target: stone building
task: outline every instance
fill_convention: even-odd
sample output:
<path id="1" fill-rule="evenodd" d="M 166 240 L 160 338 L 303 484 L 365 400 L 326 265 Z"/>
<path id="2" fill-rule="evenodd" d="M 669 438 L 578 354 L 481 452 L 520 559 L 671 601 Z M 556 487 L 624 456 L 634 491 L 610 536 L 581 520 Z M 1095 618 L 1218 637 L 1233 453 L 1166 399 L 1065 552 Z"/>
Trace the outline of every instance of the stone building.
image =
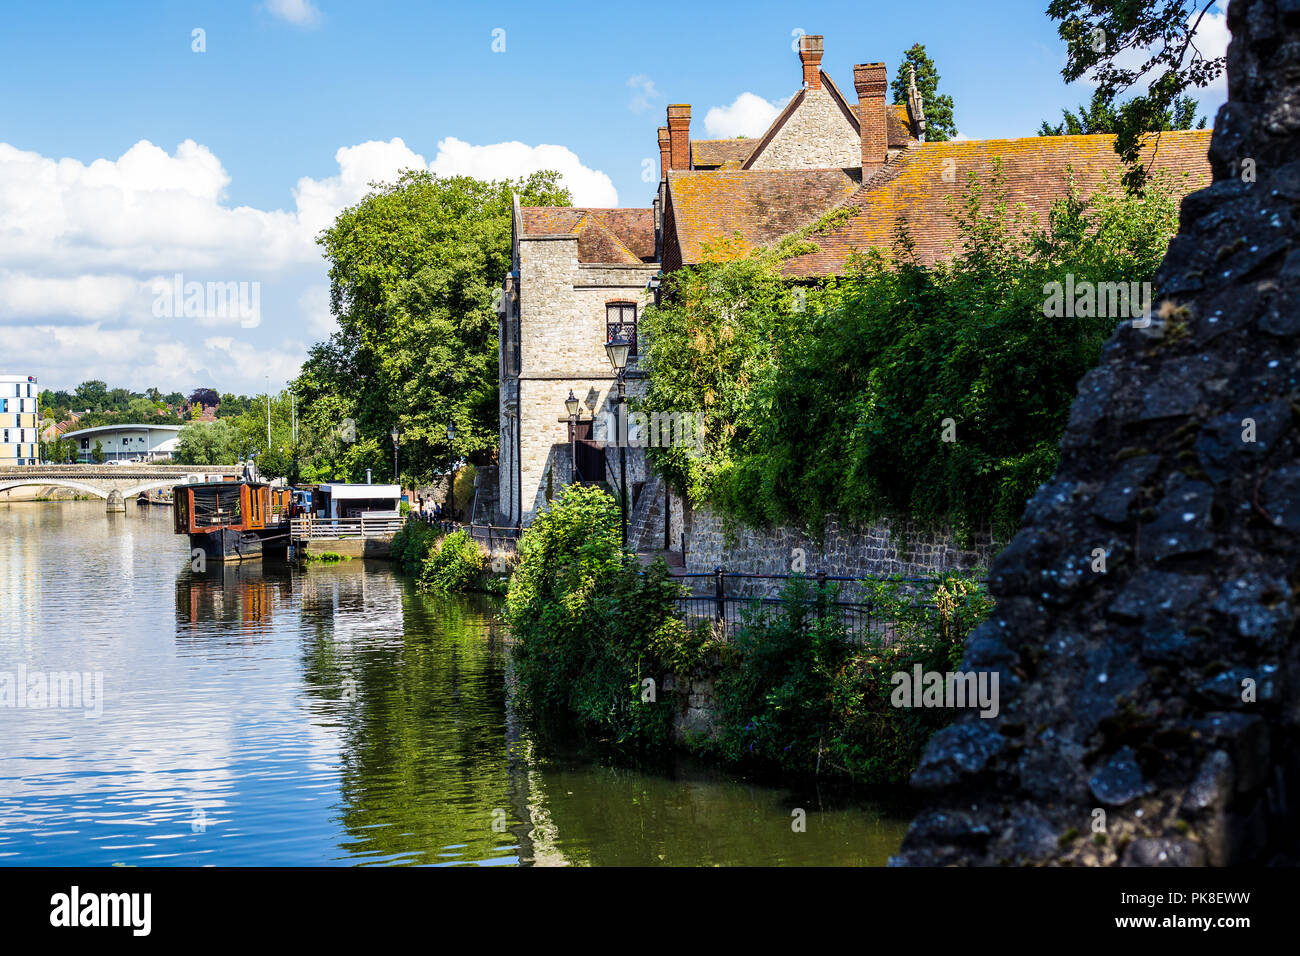
<path id="1" fill-rule="evenodd" d="M 501 298 L 501 456 L 499 521 L 526 525 L 575 473 L 564 403 L 570 389 L 582 400 L 584 421 L 575 446 L 579 460 L 613 438 L 604 428 L 613 376 L 603 346 L 618 321 L 634 322 L 653 295 L 646 285 L 652 277 L 719 256 L 736 256 L 799 234 L 802 254 L 785 260 L 782 269 L 792 282 L 811 282 L 841 272 L 854 255 L 875 247 L 891 248 L 899 225 L 906 224 L 920 261 L 930 264 L 952 255 L 958 236 L 950 211 L 972 179 L 987 184 L 998 175 L 1010 201 L 1041 222 L 1073 183 L 1085 196 L 1122 172 L 1109 135 L 927 142 L 924 103 L 913 82 L 905 104 L 890 104 L 887 66 L 879 62 L 854 65 L 852 103 L 822 66 L 824 37 L 802 36 L 799 45 L 800 86 L 763 135 L 756 138 L 692 139 L 690 104 L 670 104 L 658 137 L 661 176 L 651 207 L 638 209 L 516 208 L 514 219 L 514 258 Z M 683 504 L 647 472 L 641 449 L 627 448 L 629 482 L 634 493 L 628 544 L 642 550 L 689 547 L 692 518 Z M 1209 130 L 1162 133 L 1152 168 L 1171 175 L 1177 188 L 1187 193 L 1209 183 Z M 935 542 L 929 562 L 961 561 L 960 549 Z M 616 487 L 617 455 L 605 448 L 606 481 Z M 634 368 L 628 379 L 629 396 L 643 392 L 643 372 Z M 700 522 L 706 536 L 716 537 L 717 521 Z M 728 563 L 742 571 L 745 555 L 728 555 Z M 584 481 L 599 470 L 589 459 Z"/>
<path id="2" fill-rule="evenodd" d="M 575 457 L 582 481 L 619 484 L 619 462 L 610 427 L 616 397 L 615 376 L 604 345 L 620 330 L 635 342 L 638 315 L 649 300 L 648 283 L 659 270 L 653 209 L 521 208 L 516 201 L 513 217 L 512 266 L 500 296 L 500 451 L 498 477 L 498 521 L 508 526 L 528 525 L 554 494 L 575 479 Z M 643 451 L 626 448 L 630 495 L 647 477 Z M 638 396 L 643 382 L 634 348 L 628 362 L 627 395 Z M 571 392 L 580 402 L 576 434 L 571 436 L 565 402 Z"/>

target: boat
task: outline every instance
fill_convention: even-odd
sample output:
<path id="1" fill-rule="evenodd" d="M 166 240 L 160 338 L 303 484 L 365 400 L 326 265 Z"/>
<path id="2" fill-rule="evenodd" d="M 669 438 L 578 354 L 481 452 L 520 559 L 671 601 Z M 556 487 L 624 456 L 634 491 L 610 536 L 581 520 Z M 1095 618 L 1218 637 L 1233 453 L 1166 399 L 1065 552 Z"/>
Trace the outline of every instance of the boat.
<path id="1" fill-rule="evenodd" d="M 162 490 L 145 491 L 139 493 L 136 500 L 138 505 L 148 505 L 171 506 L 173 502 L 171 489 L 164 489 Z"/>
<path id="2" fill-rule="evenodd" d="M 264 555 L 282 556 L 287 552 L 290 538 L 291 491 L 258 481 L 230 479 L 179 484 L 172 489 L 174 533 L 188 535 L 192 549 L 201 552 L 207 560 L 218 562 L 238 562 L 261 559 Z"/>

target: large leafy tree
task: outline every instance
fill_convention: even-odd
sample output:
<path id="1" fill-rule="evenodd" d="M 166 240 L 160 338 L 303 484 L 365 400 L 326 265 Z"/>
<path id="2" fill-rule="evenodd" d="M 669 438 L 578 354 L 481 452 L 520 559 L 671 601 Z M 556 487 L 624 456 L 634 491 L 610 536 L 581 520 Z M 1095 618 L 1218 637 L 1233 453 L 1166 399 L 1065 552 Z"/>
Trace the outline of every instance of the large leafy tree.
<path id="1" fill-rule="evenodd" d="M 1144 134 L 1164 129 L 1164 122 L 1176 109 L 1176 103 L 1191 87 L 1205 87 L 1219 77 L 1226 66 L 1224 57 L 1206 57 L 1194 40 L 1209 11 L 1224 4 L 1215 0 L 1051 0 L 1047 14 L 1058 22 L 1058 33 L 1068 46 L 1068 60 L 1061 73 L 1068 82 L 1089 75 L 1098 83 L 1098 94 L 1106 103 L 1114 103 L 1149 79 L 1149 86 L 1118 107 L 1113 122 L 1116 136 L 1115 149 L 1128 167 L 1124 183 L 1135 190 L 1144 187 L 1149 169 L 1140 161 Z"/>
<path id="2" fill-rule="evenodd" d="M 954 118 L 954 105 L 952 97 L 938 92 L 938 85 L 941 78 L 933 61 L 928 55 L 923 44 L 915 44 L 903 54 L 900 67 L 891 84 L 895 104 L 907 104 L 910 84 L 910 67 L 915 69 L 917 88 L 922 97 L 926 126 L 926 140 L 931 141 L 947 141 L 958 134 Z"/>
<path id="3" fill-rule="evenodd" d="M 1101 134 L 1116 134 L 1120 124 L 1120 109 L 1097 90 L 1088 105 L 1079 107 L 1077 111 L 1062 110 L 1062 123 L 1053 125 L 1045 120 L 1039 130 L 1039 136 Z M 1176 99 L 1169 110 L 1165 111 L 1156 130 L 1189 130 L 1193 128 L 1204 129 L 1208 121 L 1203 115 L 1196 121 L 1197 101 L 1189 95 Z"/>
<path id="4" fill-rule="evenodd" d="M 392 464 L 391 428 L 398 428 L 402 474 L 420 479 L 444 469 L 452 456 L 486 461 L 494 452 L 498 436 L 495 293 L 510 265 L 511 196 L 517 192 L 521 205 L 568 205 L 571 198 L 554 171 L 537 172 L 523 179 L 486 182 L 467 177 L 437 177 L 425 171 L 406 171 L 394 183 L 377 183 L 365 200 L 343 211 L 318 240 L 330 264 L 331 306 L 340 330 L 313 348 L 294 387 L 304 420 L 320 434 L 343 434 L 347 441 L 347 466 L 355 480 L 369 466 L 381 473 Z M 455 448 L 448 447 L 447 422 L 456 424 Z"/>

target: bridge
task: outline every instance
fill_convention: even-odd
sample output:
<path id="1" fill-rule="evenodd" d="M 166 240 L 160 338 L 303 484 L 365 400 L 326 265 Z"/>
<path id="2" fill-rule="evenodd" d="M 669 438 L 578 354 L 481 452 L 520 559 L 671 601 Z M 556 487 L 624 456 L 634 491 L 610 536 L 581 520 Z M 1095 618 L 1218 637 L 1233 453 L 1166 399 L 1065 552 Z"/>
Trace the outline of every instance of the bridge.
<path id="1" fill-rule="evenodd" d="M 0 466 L 0 492 L 23 486 L 48 486 L 68 488 L 106 500 L 110 511 L 124 511 L 124 500 L 143 492 L 191 481 L 241 476 L 242 471 L 239 466 L 148 464 L 109 465 L 105 464 L 52 464 L 28 466 Z"/>

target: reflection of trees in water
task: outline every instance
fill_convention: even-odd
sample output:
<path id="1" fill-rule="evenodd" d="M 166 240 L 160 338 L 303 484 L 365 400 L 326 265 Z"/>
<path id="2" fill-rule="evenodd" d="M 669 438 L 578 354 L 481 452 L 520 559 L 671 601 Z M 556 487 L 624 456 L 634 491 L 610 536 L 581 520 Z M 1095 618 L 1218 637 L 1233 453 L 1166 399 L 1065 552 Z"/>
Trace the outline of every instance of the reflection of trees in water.
<path id="1" fill-rule="evenodd" d="M 527 797 L 512 798 L 512 777 L 524 780 L 522 772 L 510 773 L 504 707 L 504 659 L 496 625 L 481 604 L 465 598 L 440 599 L 420 594 L 389 573 L 318 575 L 313 568 L 303 601 L 307 637 L 303 649 L 305 682 L 314 689 L 313 709 L 322 721 L 341 727 L 342 823 L 352 838 L 340 847 L 351 856 L 430 863 L 529 855 L 517 807 L 527 808 Z M 509 829 L 504 833 L 493 829 L 494 818 Z"/>
<path id="2" fill-rule="evenodd" d="M 883 865 L 899 848 L 908 817 L 878 813 L 855 799 L 813 791 L 796 795 L 765 786 L 751 786 L 712 773 L 680 768 L 671 775 L 598 764 L 585 764 L 535 773 L 533 777 L 534 819 L 547 821 L 544 829 L 558 844 L 554 851 L 569 863 L 585 865 Z M 806 810 L 805 832 L 792 830 L 794 809 Z M 539 825 L 539 858 L 549 854 Z"/>
<path id="3" fill-rule="evenodd" d="M 181 569 L 175 583 L 177 638 L 213 640 L 232 635 L 243 641 L 252 634 L 264 632 L 274 616 L 277 607 L 283 608 L 291 602 L 293 590 L 293 575 L 289 565 L 282 562 L 262 561 L 233 563 L 208 562 L 205 571 L 194 571 L 188 561 Z"/>

